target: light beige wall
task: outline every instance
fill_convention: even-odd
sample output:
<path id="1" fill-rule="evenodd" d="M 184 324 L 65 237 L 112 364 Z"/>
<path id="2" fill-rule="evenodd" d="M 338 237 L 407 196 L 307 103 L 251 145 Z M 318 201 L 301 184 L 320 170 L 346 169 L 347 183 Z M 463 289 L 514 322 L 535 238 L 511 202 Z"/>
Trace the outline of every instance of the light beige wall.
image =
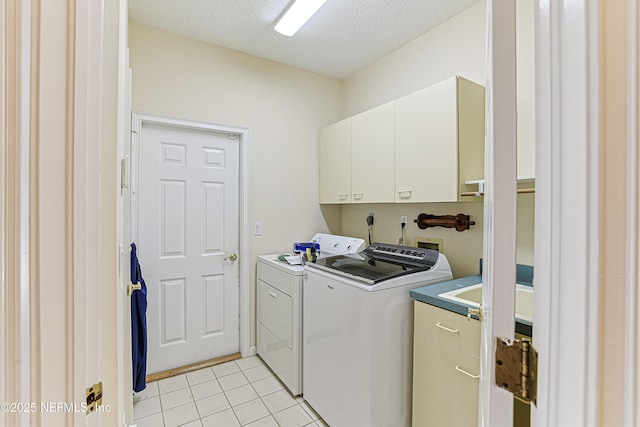
<path id="1" fill-rule="evenodd" d="M 483 229 L 482 215 L 483 207 L 482 203 L 473 203 L 465 202 L 461 203 L 402 204 L 361 204 L 347 205 L 343 207 L 343 232 L 353 236 L 368 239 L 368 230 L 366 222 L 366 218 L 369 212 L 374 212 L 374 220 L 372 240 L 382 242 L 397 244 L 401 234 L 400 217 L 405 214 L 409 219 L 405 236 L 407 245 L 414 245 L 415 236 L 443 239 L 443 250 L 450 263 L 455 277 L 460 277 L 478 274 L 479 259 L 482 253 L 482 239 Z M 459 213 L 463 213 L 471 216 L 471 220 L 477 222 L 468 230 L 459 232 L 454 229 L 436 227 L 420 230 L 413 221 L 421 213 L 425 213 L 437 215 L 455 215 Z"/>
<path id="2" fill-rule="evenodd" d="M 320 128 L 338 120 L 342 116 L 341 105 L 342 82 L 217 46 L 172 34 L 131 21 L 129 37 L 130 59 L 132 74 L 132 107 L 134 111 L 241 127 L 250 128 L 250 220 L 263 222 L 263 235 L 251 237 L 252 268 L 251 283 L 255 287 L 255 257 L 259 254 L 280 252 L 289 249 L 294 241 L 306 240 L 318 231 L 340 230 L 340 207 L 319 208 L 318 201 L 318 137 Z M 252 329 L 252 343 L 256 333 Z M 252 294 L 252 311 L 255 306 Z"/>
<path id="3" fill-rule="evenodd" d="M 601 169 L 600 238 L 600 310 L 600 391 L 599 426 L 624 425 L 624 401 L 625 359 L 625 309 L 626 305 L 625 282 L 629 271 L 626 267 L 626 226 L 624 219 L 627 212 L 627 162 L 626 155 L 627 121 L 628 65 L 626 36 L 627 32 L 627 2 L 603 2 L 600 17 L 601 69 L 601 141 L 600 164 Z"/>
<path id="4" fill-rule="evenodd" d="M 364 69 L 345 81 L 344 88 L 345 99 L 344 103 L 346 116 L 350 116 L 423 88 L 455 75 L 459 75 L 484 86 L 486 78 L 486 38 L 485 5 L 483 1 L 456 16 Z"/>
<path id="5" fill-rule="evenodd" d="M 478 274 L 479 260 L 482 256 L 483 203 L 462 202 L 458 203 L 377 204 L 360 204 L 344 205 L 343 212 L 342 233 L 368 240 L 367 215 L 371 212 L 375 213 L 372 240 L 396 244 L 401 235 L 400 216 L 407 215 L 409 220 L 405 234 L 405 243 L 413 246 L 416 237 L 421 238 L 425 237 L 443 239 L 444 252 L 451 264 L 454 277 L 461 277 Z M 533 234 L 534 194 L 521 194 L 517 198 L 518 223 L 528 225 L 518 227 L 517 246 L 519 263 L 533 265 Z M 436 226 L 421 231 L 413 221 L 421 213 L 440 215 L 455 215 L 463 213 L 471 216 L 471 220 L 477 223 L 464 232 Z"/>
<path id="6" fill-rule="evenodd" d="M 530 161 L 535 158 L 535 38 L 534 15 L 536 0 L 517 0 L 516 5 L 516 32 L 517 102 L 518 117 L 517 132 L 518 149 L 517 154 L 517 173 L 519 177 L 530 177 L 535 176 L 535 161 Z"/>
<path id="7" fill-rule="evenodd" d="M 483 1 L 371 65 L 345 81 L 344 88 L 345 116 L 350 116 L 410 93 L 454 75 L 459 75 L 484 85 L 486 80 L 486 5 Z M 446 254 L 452 266 L 455 278 L 478 273 L 478 262 L 482 255 L 482 225 L 483 209 L 481 203 L 439 203 L 435 204 L 379 205 L 344 205 L 342 213 L 342 233 L 362 237 L 367 233 L 365 219 L 370 208 L 376 214 L 375 239 L 391 243 L 397 242 L 400 235 L 400 215 L 409 215 L 410 219 L 407 232 L 411 244 L 415 235 L 443 238 Z M 533 2 L 519 2 L 527 7 L 519 7 L 517 17 L 519 31 L 524 34 L 519 38 L 518 48 L 524 50 L 518 62 L 518 97 L 522 99 L 521 113 L 525 126 L 519 129 L 519 137 L 528 140 L 526 150 L 533 152 L 534 133 L 533 102 L 533 59 L 532 54 L 533 32 Z M 534 195 L 518 195 L 517 259 L 519 263 L 533 265 L 534 219 Z M 462 232 L 438 227 L 420 231 L 412 221 L 421 212 L 433 214 L 470 214 L 477 224 L 469 231 Z"/>

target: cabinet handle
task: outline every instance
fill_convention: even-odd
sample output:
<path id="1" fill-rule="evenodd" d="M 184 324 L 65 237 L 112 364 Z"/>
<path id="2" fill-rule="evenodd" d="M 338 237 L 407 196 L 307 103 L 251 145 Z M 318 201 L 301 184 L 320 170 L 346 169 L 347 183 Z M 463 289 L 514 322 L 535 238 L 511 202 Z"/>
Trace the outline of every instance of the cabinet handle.
<path id="1" fill-rule="evenodd" d="M 480 376 L 479 375 L 475 375 L 468 372 L 461 368 L 460 367 L 459 365 L 456 365 L 455 368 L 457 371 L 462 373 L 474 379 L 479 379 Z"/>
<path id="2" fill-rule="evenodd" d="M 408 198 L 412 198 L 411 197 L 412 190 L 400 190 L 402 191 L 398 191 L 399 195 L 400 198 L 404 198 L 404 199 Z"/>
<path id="3" fill-rule="evenodd" d="M 339 200 L 346 200 L 348 197 L 348 193 L 339 193 Z"/>
<path id="4" fill-rule="evenodd" d="M 271 297 L 276 298 L 277 298 L 277 295 L 274 293 L 269 291 L 268 293 Z"/>
<path id="5" fill-rule="evenodd" d="M 445 330 L 452 333 L 457 333 L 461 330 L 457 329 L 451 329 L 447 327 L 442 325 L 443 324 L 439 323 L 440 322 L 436 323 L 436 327 L 440 328 L 441 329 Z"/>
<path id="6" fill-rule="evenodd" d="M 363 192 L 359 192 L 357 193 L 353 193 L 353 198 L 356 200 L 361 200 L 363 197 L 364 193 Z"/>

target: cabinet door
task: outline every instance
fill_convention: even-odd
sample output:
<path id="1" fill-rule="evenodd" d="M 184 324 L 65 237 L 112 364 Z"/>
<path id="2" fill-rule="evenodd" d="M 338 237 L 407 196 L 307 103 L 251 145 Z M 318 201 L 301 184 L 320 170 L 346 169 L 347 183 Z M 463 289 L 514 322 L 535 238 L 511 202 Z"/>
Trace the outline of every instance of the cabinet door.
<path id="1" fill-rule="evenodd" d="M 387 103 L 352 117 L 352 203 L 381 203 L 394 201 L 394 103 Z"/>
<path id="2" fill-rule="evenodd" d="M 464 185 L 466 181 L 482 180 L 484 176 L 484 166 L 485 110 L 485 91 L 484 87 L 462 78 L 458 78 L 458 143 L 459 193 L 477 191 L 477 186 L 471 185 Z M 481 201 L 483 197 L 464 197 L 463 201 Z"/>
<path id="3" fill-rule="evenodd" d="M 446 425 L 446 413 L 437 410 L 445 390 L 440 389 L 440 385 L 444 385 L 445 380 L 438 365 L 440 358 L 437 348 L 439 344 L 437 340 L 417 331 L 414 334 L 413 384 L 412 409 L 412 426 L 416 427 L 425 426 L 442 426 Z"/>
<path id="4" fill-rule="evenodd" d="M 414 306 L 415 330 L 419 331 L 444 343 L 452 346 L 472 355 L 480 357 L 480 322 L 474 319 L 470 320 L 465 316 L 425 303 L 415 301 Z"/>
<path id="5" fill-rule="evenodd" d="M 420 332 L 416 331 L 414 335 L 414 372 L 412 425 L 416 427 L 428 426 L 451 427 L 476 427 L 478 420 L 478 401 L 480 362 L 478 357 L 471 355 L 439 341 Z"/>
<path id="6" fill-rule="evenodd" d="M 438 202 L 458 200 L 457 105 L 457 78 L 453 77 L 412 94 L 399 99 L 395 103 L 395 202 Z"/>
<path id="7" fill-rule="evenodd" d="M 319 161 L 320 203 L 351 203 L 351 118 L 348 118 L 324 128 L 320 132 L 320 157 Z"/>

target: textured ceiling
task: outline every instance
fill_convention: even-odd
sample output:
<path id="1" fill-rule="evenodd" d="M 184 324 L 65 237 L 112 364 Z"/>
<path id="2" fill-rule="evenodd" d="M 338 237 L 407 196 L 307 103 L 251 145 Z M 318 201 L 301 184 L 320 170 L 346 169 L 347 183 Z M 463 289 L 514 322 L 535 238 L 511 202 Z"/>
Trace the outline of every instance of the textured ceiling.
<path id="1" fill-rule="evenodd" d="M 476 0 L 328 0 L 315 16 L 292 37 L 283 36 L 272 29 L 276 21 L 292 0 L 129 0 L 129 18 L 135 21 L 174 33 L 201 40 L 335 78 L 344 79 L 480 1 Z"/>

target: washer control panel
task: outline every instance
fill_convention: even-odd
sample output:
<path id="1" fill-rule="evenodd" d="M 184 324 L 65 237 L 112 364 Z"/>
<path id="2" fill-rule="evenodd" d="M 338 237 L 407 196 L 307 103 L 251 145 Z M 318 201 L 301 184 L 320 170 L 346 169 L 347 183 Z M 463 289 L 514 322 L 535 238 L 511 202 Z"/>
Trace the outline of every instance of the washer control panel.
<path id="1" fill-rule="evenodd" d="M 399 263 L 406 262 L 413 264 L 417 263 L 429 267 L 435 264 L 439 256 L 439 252 L 433 249 L 405 246 L 383 243 L 373 243 L 363 251 L 370 257 Z"/>

